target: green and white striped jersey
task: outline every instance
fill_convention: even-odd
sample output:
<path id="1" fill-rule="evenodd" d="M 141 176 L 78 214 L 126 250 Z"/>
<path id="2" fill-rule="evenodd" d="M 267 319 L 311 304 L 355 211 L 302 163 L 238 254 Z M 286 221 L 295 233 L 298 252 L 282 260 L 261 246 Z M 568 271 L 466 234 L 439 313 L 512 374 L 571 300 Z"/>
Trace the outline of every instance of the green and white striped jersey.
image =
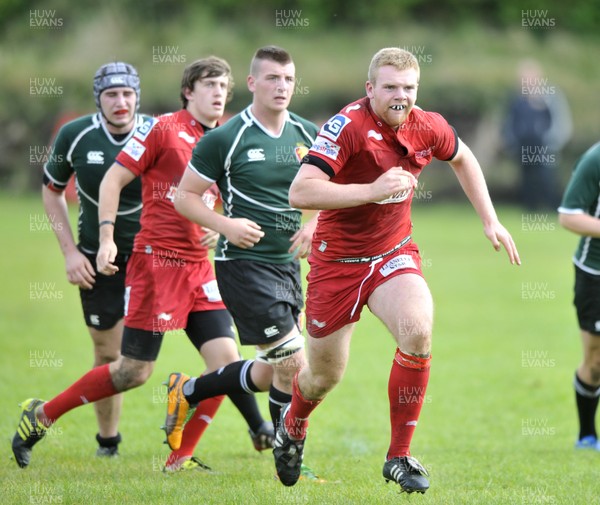
<path id="1" fill-rule="evenodd" d="M 248 259 L 273 263 L 286 263 L 293 260 L 293 254 L 288 253 L 291 236 L 301 227 L 301 210 L 289 207 L 289 188 L 300 167 L 300 162 L 312 144 L 318 130 L 317 125 L 289 112 L 280 136 L 275 136 L 256 120 L 249 107 L 221 126 L 207 133 L 195 146 L 189 167 L 204 179 L 217 184 L 222 197 L 224 214 L 229 217 L 250 219 L 260 225 L 265 235 L 254 247 L 247 249 L 238 248 L 221 236 L 215 255 L 215 260 Z"/>
<path id="2" fill-rule="evenodd" d="M 600 219 L 600 143 L 597 143 L 585 152 L 576 164 L 570 180 L 564 194 L 558 212 L 565 214 L 587 214 Z M 600 276 L 600 239 L 583 236 L 580 240 L 573 259 L 576 266 L 589 273 Z"/>
<path id="3" fill-rule="evenodd" d="M 76 189 L 79 201 L 78 238 L 79 246 L 88 253 L 96 253 L 99 247 L 98 216 L 98 198 L 100 182 L 122 148 L 133 135 L 135 131 L 147 118 L 137 114 L 135 123 L 130 133 L 117 140 L 109 133 L 99 113 L 78 118 L 62 126 L 55 139 L 47 161 L 44 167 L 44 173 L 48 186 L 59 191 L 66 187 L 71 176 L 75 174 Z M 141 181 L 136 179 L 129 184 L 121 192 L 114 237 L 119 253 L 131 254 L 134 236 L 140 228 L 139 221 L 142 206 L 141 199 Z"/>

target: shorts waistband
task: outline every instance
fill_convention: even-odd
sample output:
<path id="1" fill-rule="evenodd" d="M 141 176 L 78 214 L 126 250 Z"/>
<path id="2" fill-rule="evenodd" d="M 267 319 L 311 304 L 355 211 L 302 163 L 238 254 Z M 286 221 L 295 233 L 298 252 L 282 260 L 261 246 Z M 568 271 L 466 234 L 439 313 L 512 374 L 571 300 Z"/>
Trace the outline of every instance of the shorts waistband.
<path id="1" fill-rule="evenodd" d="M 390 250 L 385 252 L 378 255 L 366 257 L 350 258 L 346 258 L 335 260 L 336 262 L 347 263 L 369 263 L 376 260 L 383 258 L 393 253 L 408 243 L 411 239 L 411 235 L 409 235 L 404 238 L 395 246 Z"/>

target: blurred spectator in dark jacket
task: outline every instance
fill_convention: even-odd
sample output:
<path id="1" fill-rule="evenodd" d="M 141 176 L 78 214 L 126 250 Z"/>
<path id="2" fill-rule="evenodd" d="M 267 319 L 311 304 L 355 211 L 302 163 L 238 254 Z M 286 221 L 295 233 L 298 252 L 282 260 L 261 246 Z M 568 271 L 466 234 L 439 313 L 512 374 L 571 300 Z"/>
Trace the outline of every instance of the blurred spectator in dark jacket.
<path id="1" fill-rule="evenodd" d="M 555 209 L 560 201 L 560 192 L 557 173 L 559 162 L 558 158 L 561 151 L 572 135 L 572 122 L 570 110 L 564 94 L 557 86 L 548 82 L 539 63 L 533 60 L 523 60 L 519 65 L 520 88 L 513 92 L 503 130 L 504 141 L 509 154 L 521 167 L 521 201 L 528 210 Z"/>

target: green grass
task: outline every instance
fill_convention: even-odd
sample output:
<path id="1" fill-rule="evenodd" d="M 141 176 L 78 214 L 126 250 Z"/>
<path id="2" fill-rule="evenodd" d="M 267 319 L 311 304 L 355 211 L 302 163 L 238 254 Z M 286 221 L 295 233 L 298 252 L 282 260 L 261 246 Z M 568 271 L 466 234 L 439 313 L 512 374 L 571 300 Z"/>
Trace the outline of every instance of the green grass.
<path id="1" fill-rule="evenodd" d="M 398 495 L 398 486 L 384 484 L 380 471 L 388 444 L 387 379 L 395 347 L 379 322 L 366 311 L 354 335 L 351 359 L 344 379 L 312 416 L 305 462 L 330 482 L 321 485 L 302 481 L 290 489 L 275 481 L 272 455 L 255 453 L 241 418 L 227 401 L 195 453 L 219 472 L 216 476 L 197 473 L 164 476 L 159 470 L 168 452 L 159 427 L 164 420 L 165 395 L 161 382 L 172 369 L 198 373 L 201 365 L 181 331 L 167 336 L 153 376 L 145 386 L 126 393 L 120 430 L 124 439 L 119 460 L 107 461 L 94 458 L 96 425 L 92 407 L 86 406 L 66 414 L 34 450 L 32 464 L 23 471 L 11 459 L 10 443 L 18 417 L 17 403 L 31 396 L 50 398 L 90 369 L 92 345 L 82 320 L 77 291 L 66 282 L 56 240 L 47 227 L 36 225 L 43 214 L 40 198 L 0 197 L 5 254 L 0 265 L 3 288 L 0 293 L 2 346 L 0 380 L 4 408 L 0 421 L 3 442 L 0 451 L 1 503 L 6 504 L 41 503 L 84 504 L 107 503 L 132 504 L 168 503 L 203 504 L 350 504 L 412 502 L 435 504 L 505 504 L 592 503 L 597 499 L 597 465 L 600 455 L 573 451 L 577 428 L 572 387 L 572 374 L 580 358 L 580 346 L 572 304 L 572 268 L 569 261 L 577 239 L 558 227 L 554 214 L 526 214 L 515 208 L 500 208 L 498 213 L 515 238 L 524 263 L 520 268 L 509 265 L 504 252 L 496 254 L 484 237 L 475 212 L 466 205 L 436 204 L 434 197 L 414 204 L 415 238 L 423 252 L 424 270 L 436 302 L 432 373 L 425 404 L 413 443 L 413 453 L 431 472 L 431 488 L 425 496 Z M 36 283 L 43 283 L 55 299 L 31 300 Z M 259 395 L 260 408 L 268 416 L 266 395 Z M 48 362 L 35 364 L 44 355 Z"/>

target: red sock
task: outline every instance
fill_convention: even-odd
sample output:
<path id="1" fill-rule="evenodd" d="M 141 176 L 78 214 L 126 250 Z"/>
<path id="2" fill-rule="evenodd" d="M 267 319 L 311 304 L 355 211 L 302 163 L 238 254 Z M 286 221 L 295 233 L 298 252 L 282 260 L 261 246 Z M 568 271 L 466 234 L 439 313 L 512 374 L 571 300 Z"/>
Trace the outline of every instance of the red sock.
<path id="1" fill-rule="evenodd" d="M 410 455 L 410 443 L 413 436 L 424 400 L 429 377 L 431 357 L 421 358 L 406 354 L 397 349 L 388 384 L 388 392 L 390 407 L 391 431 L 391 441 L 387 457 L 388 459 Z"/>
<path id="2" fill-rule="evenodd" d="M 166 462 L 166 467 L 176 463 L 178 459 L 185 457 L 191 457 L 201 437 L 206 429 L 212 421 L 225 397 L 226 396 L 222 395 L 200 401 L 193 415 L 185 425 L 183 432 L 181 445 L 179 449 L 171 452 Z"/>
<path id="3" fill-rule="evenodd" d="M 303 397 L 298 385 L 298 372 L 294 377 L 292 385 L 292 400 L 290 409 L 285 419 L 285 427 L 288 434 L 294 439 L 301 440 L 305 438 L 308 425 L 308 418 L 310 414 L 319 404 L 322 400 L 308 400 Z"/>
<path id="4" fill-rule="evenodd" d="M 48 419 L 54 422 L 65 413 L 84 404 L 91 403 L 118 393 L 113 384 L 108 364 L 94 368 L 88 372 L 64 391 L 43 405 L 43 409 L 44 413 Z"/>

